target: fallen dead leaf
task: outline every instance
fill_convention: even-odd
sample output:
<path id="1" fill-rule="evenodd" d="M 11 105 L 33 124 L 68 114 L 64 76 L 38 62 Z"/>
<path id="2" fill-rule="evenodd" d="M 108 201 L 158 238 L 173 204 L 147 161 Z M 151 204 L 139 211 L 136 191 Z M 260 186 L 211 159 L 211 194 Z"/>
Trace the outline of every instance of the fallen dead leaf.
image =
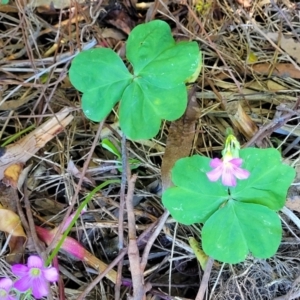
<path id="1" fill-rule="evenodd" d="M 277 41 L 280 40 L 280 45 L 279 45 L 286 53 L 292 57 L 299 63 L 300 63 L 300 43 L 295 40 L 291 37 L 287 37 L 284 35 L 279 36 L 279 33 L 273 32 L 268 32 L 267 35 L 272 40 L 275 42 L 279 42 Z"/>
<path id="2" fill-rule="evenodd" d="M 10 166 L 4 171 L 4 175 L 3 182 L 6 186 L 12 186 L 13 188 L 17 188 L 18 184 L 18 180 L 23 168 L 23 164 L 21 163 L 17 163 Z"/>
<path id="3" fill-rule="evenodd" d="M 260 64 L 256 64 L 252 66 L 253 71 L 256 73 L 264 75 L 270 75 L 281 77 L 292 77 L 290 78 L 300 79 L 300 69 L 298 69 L 293 65 L 289 63 L 280 63 L 276 64 L 274 69 L 272 69 L 273 65 L 269 63 L 262 63 Z M 271 69 L 272 70 L 274 71 L 270 74 L 269 74 Z"/>
<path id="4" fill-rule="evenodd" d="M 287 90 L 287 87 L 284 86 L 279 84 L 272 80 L 268 80 L 267 83 L 268 90 L 274 92 L 285 90 Z"/>
<path id="5" fill-rule="evenodd" d="M 196 133 L 196 124 L 201 114 L 200 107 L 196 99 L 195 94 L 195 89 L 189 90 L 189 95 L 188 104 L 184 115 L 179 119 L 171 123 L 170 127 L 165 151 L 162 163 L 161 169 L 161 173 L 163 190 L 167 189 L 168 187 L 172 186 L 171 175 L 171 170 L 177 160 L 183 157 L 190 155 Z"/>
<path id="6" fill-rule="evenodd" d="M 7 254 L 7 260 L 11 263 L 15 263 L 19 262 L 23 255 L 27 238 L 24 232 L 19 216 L 9 209 L 5 209 L 0 203 L 0 231 L 5 232 L 7 236 L 10 236 L 9 243 L 9 247 L 10 251 L 8 256 Z"/>
<path id="7" fill-rule="evenodd" d="M 226 103 L 225 107 L 228 114 L 231 120 L 234 125 L 247 139 L 251 139 L 258 130 L 258 129 L 255 123 L 247 114 L 244 110 L 240 102 L 238 101 L 234 101 Z"/>

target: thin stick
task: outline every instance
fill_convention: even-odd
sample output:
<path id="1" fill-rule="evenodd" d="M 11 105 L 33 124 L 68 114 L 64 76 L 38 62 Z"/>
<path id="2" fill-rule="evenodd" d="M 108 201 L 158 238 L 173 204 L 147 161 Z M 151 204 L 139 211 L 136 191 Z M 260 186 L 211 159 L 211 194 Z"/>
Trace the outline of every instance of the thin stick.
<path id="1" fill-rule="evenodd" d="M 118 236 L 119 238 L 118 243 L 119 253 L 121 252 L 124 246 L 124 231 L 123 227 L 124 219 L 125 194 L 126 183 L 127 179 L 127 167 L 128 163 L 127 160 L 126 141 L 126 137 L 123 133 L 122 138 L 122 176 L 120 194 L 119 214 L 118 223 L 119 221 L 118 228 Z M 115 286 L 115 300 L 119 300 L 120 298 L 120 292 L 122 275 L 123 263 L 123 259 L 121 259 L 118 265 L 117 276 L 117 278 Z"/>
<path id="2" fill-rule="evenodd" d="M 26 179 L 25 182 L 23 186 L 23 198 L 26 210 L 27 217 L 29 229 L 29 232 L 27 233 L 30 233 L 33 243 L 34 246 L 39 255 L 42 257 L 44 262 L 46 262 L 45 248 L 40 241 L 37 235 L 35 228 L 34 218 L 33 217 L 30 205 L 30 202 L 28 198 L 27 181 Z"/>
<path id="3" fill-rule="evenodd" d="M 195 300 L 203 300 L 208 286 L 208 282 L 210 277 L 211 272 L 214 261 L 214 259 L 210 257 L 209 257 L 204 273 L 201 283 L 199 288 L 198 293 Z"/>
<path id="4" fill-rule="evenodd" d="M 130 264 L 132 280 L 133 288 L 133 298 L 130 299 L 139 300 L 144 299 L 145 297 L 144 281 L 143 274 L 141 270 L 140 262 L 139 249 L 137 244 L 135 223 L 135 219 L 133 203 L 133 199 L 135 183 L 137 178 L 137 174 L 133 174 L 128 181 L 128 191 L 126 199 L 126 204 L 128 219 L 129 244 L 128 247 L 128 256 Z"/>
<path id="5" fill-rule="evenodd" d="M 144 249 L 141 261 L 141 271 L 144 272 L 148 260 L 148 256 L 150 252 L 152 246 L 157 237 L 161 231 L 170 213 L 166 210 L 163 215 L 162 215 L 158 224 L 155 230 L 150 237 Z"/>

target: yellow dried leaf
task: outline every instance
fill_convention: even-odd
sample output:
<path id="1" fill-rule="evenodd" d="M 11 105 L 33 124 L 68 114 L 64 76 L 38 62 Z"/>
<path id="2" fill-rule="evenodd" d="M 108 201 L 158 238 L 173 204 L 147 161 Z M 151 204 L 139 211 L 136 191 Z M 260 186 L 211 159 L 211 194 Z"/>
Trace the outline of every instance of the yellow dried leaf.
<path id="1" fill-rule="evenodd" d="M 17 163 L 8 167 L 4 172 L 4 176 L 3 181 L 7 186 L 11 186 L 15 188 L 17 188 L 18 180 L 21 173 L 22 172 L 23 164 L 19 163 Z"/>
<path id="2" fill-rule="evenodd" d="M 205 270 L 207 262 L 209 258 L 200 247 L 199 244 L 195 238 L 191 237 L 189 239 L 189 244 L 194 252 L 196 256 L 196 257 L 199 262 L 201 266 L 202 270 Z"/>
<path id="3" fill-rule="evenodd" d="M 1 207 L 0 210 L 0 231 L 6 232 L 7 233 L 13 236 L 25 237 L 26 238 L 19 216 L 12 211 Z"/>
<path id="4" fill-rule="evenodd" d="M 24 232 L 19 216 L 12 211 L 7 209 L 3 209 L 0 204 L 0 231 L 5 232 L 7 236 L 10 236 L 9 243 L 9 247 L 10 251 L 6 258 L 7 262 L 11 264 L 17 263 L 21 262 L 24 252 L 26 242 L 27 238 Z"/>

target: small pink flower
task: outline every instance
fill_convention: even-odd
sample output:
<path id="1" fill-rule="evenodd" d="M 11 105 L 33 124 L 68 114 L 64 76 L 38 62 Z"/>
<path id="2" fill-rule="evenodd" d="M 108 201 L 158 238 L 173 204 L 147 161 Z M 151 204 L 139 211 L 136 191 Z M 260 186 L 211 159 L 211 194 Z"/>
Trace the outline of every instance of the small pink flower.
<path id="1" fill-rule="evenodd" d="M 13 286 L 13 283 L 11 279 L 9 278 L 4 278 L 0 279 L 0 300 L 16 300 L 16 297 L 11 295 L 10 296 L 10 291 Z"/>
<path id="2" fill-rule="evenodd" d="M 218 158 L 215 158 L 210 161 L 210 166 L 215 169 L 211 171 L 206 173 L 207 176 L 210 181 L 217 181 L 221 176 L 222 178 L 222 184 L 225 186 L 236 186 L 236 178 L 241 179 L 246 179 L 248 178 L 250 174 L 247 170 L 240 168 L 242 164 L 243 160 L 240 158 L 234 158 L 226 159 L 222 160 Z"/>
<path id="3" fill-rule="evenodd" d="M 22 292 L 32 289 L 32 293 L 35 298 L 39 299 L 45 296 L 49 293 L 48 285 L 47 281 L 54 282 L 58 280 L 58 274 L 57 270 L 53 267 L 46 268 L 44 267 L 42 259 L 37 256 L 33 255 L 28 258 L 27 266 L 21 264 L 17 264 L 12 266 L 12 272 L 17 276 L 21 278 L 15 282 L 14 285 L 15 288 Z"/>

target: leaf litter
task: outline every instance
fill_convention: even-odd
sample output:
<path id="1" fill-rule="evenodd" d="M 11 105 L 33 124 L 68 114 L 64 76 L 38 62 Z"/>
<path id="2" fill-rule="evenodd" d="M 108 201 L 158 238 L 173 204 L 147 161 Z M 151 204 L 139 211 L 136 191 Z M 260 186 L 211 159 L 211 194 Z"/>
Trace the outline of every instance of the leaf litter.
<path id="1" fill-rule="evenodd" d="M 7 261 L 15 264 L 32 253 L 49 254 L 55 241 L 48 246 L 39 242 L 34 225 L 50 230 L 57 229 L 97 185 L 108 180 L 117 181 L 96 192 L 88 203 L 87 212 L 80 217 L 69 235 L 105 266 L 115 262 L 114 271 L 119 273 L 121 281 L 112 282 L 97 270 L 65 252 L 58 253 L 63 286 L 52 286 L 52 299 L 60 299 L 63 291 L 66 299 L 105 299 L 126 299 L 126 293 L 132 295 L 132 273 L 137 272 L 140 282 L 145 282 L 140 292 L 147 292 L 147 299 L 195 299 L 203 276 L 203 270 L 199 267 L 188 239 L 192 237 L 199 241 L 202 224 L 190 226 L 176 225 L 161 205 L 161 193 L 170 183 L 169 171 L 174 162 L 182 156 L 197 154 L 217 156 L 222 149 L 226 127 L 233 126 L 242 144 L 278 148 L 286 160 L 298 171 L 299 161 L 299 59 L 299 5 L 291 1 L 229 1 L 213 0 L 209 6 L 205 0 L 183 1 L 157 1 L 153 2 L 123 1 L 112 3 L 97 1 L 32 1 L 25 7 L 23 1 L 16 0 L 0 6 L 0 81 L 0 130 L 1 144 L 13 140 L 0 150 L 0 169 L 3 175 L 8 161 L 13 166 L 21 163 L 32 167 L 18 183 L 13 171 L 11 179 L 1 186 L 1 205 L 19 217 L 25 233 L 18 234 L 7 227 L 1 238 L 0 275 L 8 274 Z M 155 18 L 169 22 L 176 40 L 196 40 L 204 53 L 204 65 L 200 76 L 190 92 L 189 105 L 185 115 L 176 122 L 164 122 L 156 139 L 123 142 L 116 114 L 110 114 L 104 123 L 97 124 L 87 120 L 79 108 L 81 95 L 71 86 L 68 76 L 68 68 L 73 57 L 81 48 L 108 47 L 124 58 L 126 36 L 136 25 Z M 294 299 L 299 297 L 300 244 L 299 239 L 299 173 L 288 195 L 288 205 L 280 216 L 284 227 L 282 243 L 275 256 L 267 260 L 258 260 L 249 256 L 245 262 L 235 265 L 214 263 L 208 282 L 208 299 Z M 99 144 L 102 138 L 107 138 L 117 146 L 122 141 L 122 156 L 137 160 L 142 164 L 131 173 L 138 174 L 135 184 L 130 183 L 133 207 L 128 212 L 124 208 L 126 189 L 117 157 Z M 132 237 L 132 226 L 136 228 L 136 244 L 142 258 L 140 262 L 138 254 L 127 256 L 128 236 Z M 42 127 L 50 120 L 55 120 L 59 130 L 52 127 L 51 139 L 45 135 L 49 130 Z M 37 140 L 34 131 L 17 136 L 33 124 L 42 138 Z M 62 124 L 59 112 L 66 109 L 68 113 L 67 122 Z M 19 192 L 14 188 L 20 184 L 21 188 Z"/>

